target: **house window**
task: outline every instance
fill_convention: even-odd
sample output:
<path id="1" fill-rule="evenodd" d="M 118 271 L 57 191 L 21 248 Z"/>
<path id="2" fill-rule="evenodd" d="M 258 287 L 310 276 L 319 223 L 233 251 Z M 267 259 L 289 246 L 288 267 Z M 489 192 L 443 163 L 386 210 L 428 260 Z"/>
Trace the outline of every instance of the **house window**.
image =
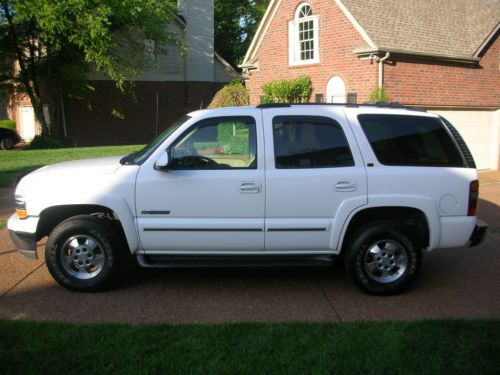
<path id="1" fill-rule="evenodd" d="M 150 39 L 145 39 L 144 42 L 144 67 L 153 67 L 157 62 L 157 57 L 156 44 L 154 40 Z"/>
<path id="2" fill-rule="evenodd" d="M 307 3 L 301 3 L 296 11 L 294 20 L 289 22 L 289 65 L 301 65 L 315 63 L 319 63 L 319 41 L 318 16 L 313 14 L 311 6 Z"/>

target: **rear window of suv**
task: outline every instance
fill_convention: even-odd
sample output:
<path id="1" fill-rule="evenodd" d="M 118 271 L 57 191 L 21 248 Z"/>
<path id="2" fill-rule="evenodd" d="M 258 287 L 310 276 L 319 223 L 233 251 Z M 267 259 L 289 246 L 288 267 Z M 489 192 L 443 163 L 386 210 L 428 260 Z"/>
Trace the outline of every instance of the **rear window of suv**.
<path id="1" fill-rule="evenodd" d="M 466 166 L 455 143 L 441 121 L 437 118 L 418 116 L 392 115 L 365 114 L 357 116 L 379 162 L 385 165 L 400 166 L 460 167 Z"/>

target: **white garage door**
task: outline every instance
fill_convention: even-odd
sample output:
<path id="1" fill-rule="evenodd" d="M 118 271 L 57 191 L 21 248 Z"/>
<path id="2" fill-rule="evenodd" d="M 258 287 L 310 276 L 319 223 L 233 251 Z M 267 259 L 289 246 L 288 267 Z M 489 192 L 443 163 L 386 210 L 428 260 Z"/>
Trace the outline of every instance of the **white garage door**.
<path id="1" fill-rule="evenodd" d="M 444 117 L 450 121 L 458 130 L 466 142 L 475 160 L 478 169 L 498 169 L 499 154 L 498 121 L 500 111 L 479 111 L 447 110 L 439 110 L 429 109 L 429 112 L 435 113 Z"/>

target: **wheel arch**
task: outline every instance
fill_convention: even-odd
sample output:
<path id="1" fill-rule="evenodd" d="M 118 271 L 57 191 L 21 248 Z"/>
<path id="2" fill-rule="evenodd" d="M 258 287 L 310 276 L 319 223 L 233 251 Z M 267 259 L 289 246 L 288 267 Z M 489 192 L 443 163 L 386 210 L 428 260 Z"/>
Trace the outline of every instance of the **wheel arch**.
<path id="1" fill-rule="evenodd" d="M 357 230 L 371 221 L 377 221 L 384 220 L 395 221 L 408 227 L 411 235 L 416 239 L 419 248 L 432 248 L 433 240 L 431 232 L 431 221 L 426 213 L 420 209 L 409 206 L 379 206 L 375 207 L 364 208 L 354 213 L 344 227 L 343 233 L 340 239 L 340 245 L 339 247 L 342 253 Z"/>
<path id="2" fill-rule="evenodd" d="M 48 207 L 41 211 L 39 215 L 39 220 L 37 225 L 36 236 L 37 241 L 44 237 L 49 235 L 52 230 L 61 222 L 71 217 L 79 215 L 94 215 L 104 217 L 114 222 L 120 232 L 126 240 L 130 251 L 133 253 L 138 249 L 138 239 L 133 219 L 127 217 L 123 213 L 103 205 L 93 204 L 68 204 L 66 205 L 59 205 Z"/>

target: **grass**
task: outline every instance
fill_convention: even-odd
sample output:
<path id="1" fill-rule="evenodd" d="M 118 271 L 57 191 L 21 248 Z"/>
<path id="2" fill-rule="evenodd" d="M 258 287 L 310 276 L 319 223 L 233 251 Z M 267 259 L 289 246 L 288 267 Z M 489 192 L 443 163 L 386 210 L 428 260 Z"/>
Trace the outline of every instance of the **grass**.
<path id="1" fill-rule="evenodd" d="M 340 323 L 245 324 L 169 326 L 165 325 L 135 326 L 100 324 L 77 325 L 0 320 L 0 361 L 3 374 L 87 374 L 91 373 L 146 374 L 198 373 L 203 374 L 334 374 L 491 374 L 500 372 L 500 320 L 484 321 L 442 321 L 363 323 Z"/>
<path id="2" fill-rule="evenodd" d="M 135 145 L 136 146 L 117 146 L 95 147 L 73 148 L 45 150 L 22 150 L 6 151 L 0 152 L 0 187 L 10 187 L 14 186 L 19 176 L 21 176 L 33 170 L 46 165 L 65 161 L 126 154 L 143 147 Z"/>
<path id="3" fill-rule="evenodd" d="M 0 230 L 5 229 L 6 227 L 6 220 L 2 219 L 0 219 Z"/>

